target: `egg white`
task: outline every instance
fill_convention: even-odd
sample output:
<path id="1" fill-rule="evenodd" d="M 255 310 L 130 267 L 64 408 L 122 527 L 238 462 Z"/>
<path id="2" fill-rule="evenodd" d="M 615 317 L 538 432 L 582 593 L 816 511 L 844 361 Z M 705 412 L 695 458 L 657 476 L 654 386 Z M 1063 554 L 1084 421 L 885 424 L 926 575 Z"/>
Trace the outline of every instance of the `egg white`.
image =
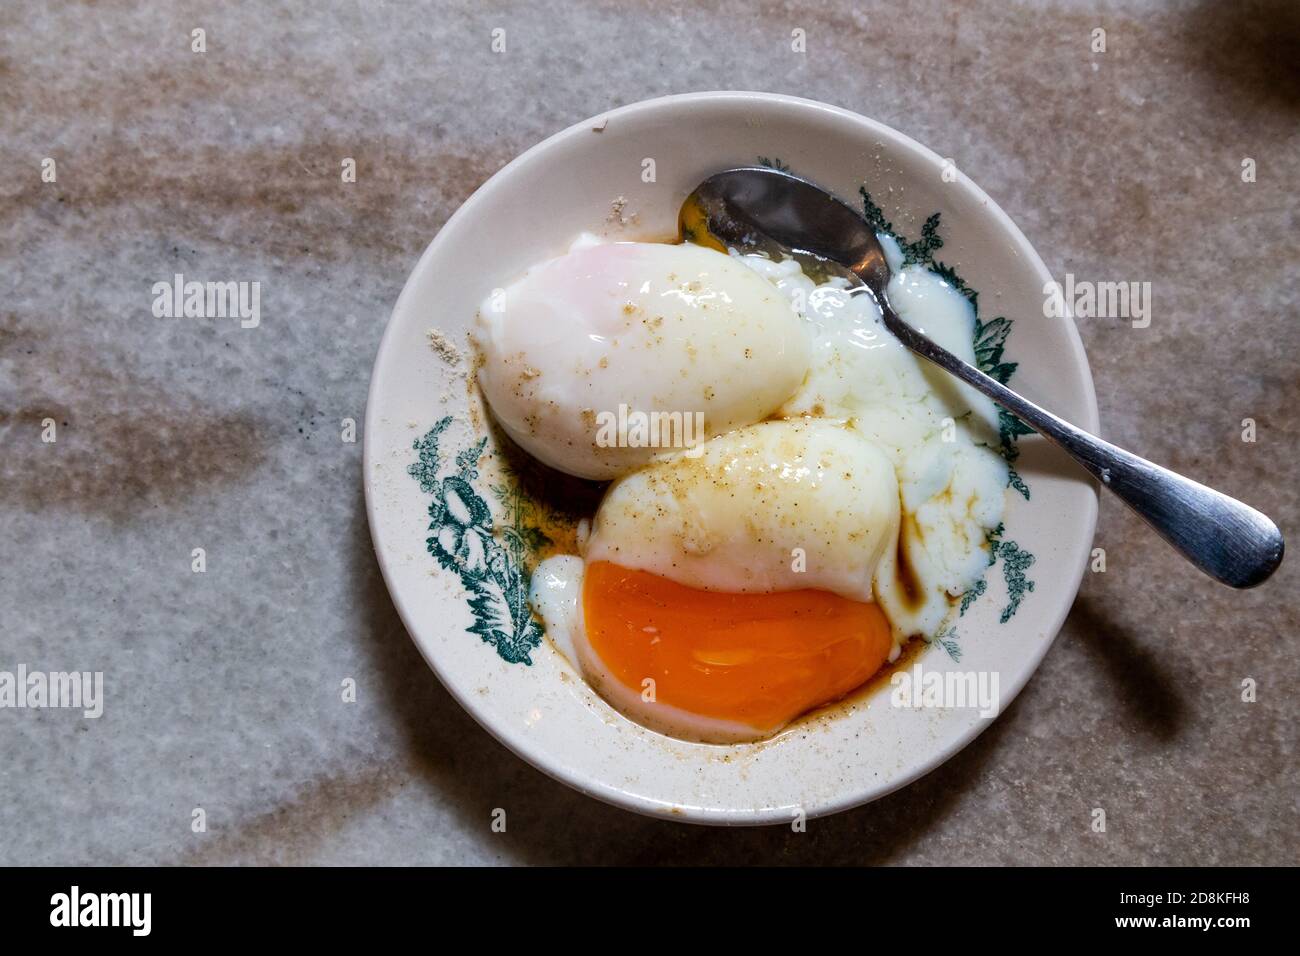
<path id="1" fill-rule="evenodd" d="M 716 435 L 763 419 L 784 402 L 805 377 L 812 356 L 803 321 L 776 290 L 735 258 L 691 244 L 607 243 L 581 236 L 568 254 L 531 267 L 523 277 L 488 296 L 480 309 L 474 335 L 482 358 L 477 381 L 500 426 L 526 451 L 555 468 L 584 478 L 612 479 L 658 455 L 662 447 L 639 447 L 634 439 L 611 442 L 601 436 L 602 416 L 617 416 L 621 407 L 644 414 L 657 412 L 702 418 L 704 436 Z"/>
<path id="2" fill-rule="evenodd" d="M 832 592 L 859 602 L 873 601 L 873 577 L 883 553 L 895 544 L 899 521 L 899 493 L 893 465 L 875 444 L 840 423 L 812 419 L 766 422 L 728 432 L 696 448 L 657 460 L 612 484 L 596 512 L 585 555 L 588 561 L 602 560 L 654 574 L 692 588 L 733 593 L 771 593 L 809 588 Z"/>

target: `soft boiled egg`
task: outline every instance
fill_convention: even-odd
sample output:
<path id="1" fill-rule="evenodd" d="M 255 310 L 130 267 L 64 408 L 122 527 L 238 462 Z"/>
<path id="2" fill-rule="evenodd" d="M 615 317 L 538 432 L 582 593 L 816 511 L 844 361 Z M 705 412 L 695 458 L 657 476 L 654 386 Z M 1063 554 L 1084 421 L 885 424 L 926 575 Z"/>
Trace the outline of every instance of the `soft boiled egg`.
<path id="1" fill-rule="evenodd" d="M 602 429 L 619 416 L 667 414 L 682 447 L 763 419 L 790 397 L 810 368 L 810 344 L 800 317 L 771 284 L 729 255 L 695 245 L 625 242 L 603 244 L 581 236 L 569 253 L 536 266 L 511 285 L 494 291 L 481 306 L 475 336 L 482 357 L 477 381 L 499 424 L 523 449 L 552 467 L 583 478 L 611 480 L 661 452 L 664 444 L 602 438 Z"/>
<path id="2" fill-rule="evenodd" d="M 709 742 L 752 740 L 772 734 L 803 712 L 842 696 L 869 679 L 896 650 L 890 623 L 874 599 L 877 567 L 898 538 L 899 498 L 893 466 L 880 450 L 841 424 L 812 420 L 766 422 L 731 432 L 697 448 L 656 461 L 611 485 L 599 509 L 582 559 L 565 555 L 544 561 L 534 575 L 531 598 L 553 639 L 600 692 L 628 716 L 664 732 Z"/>

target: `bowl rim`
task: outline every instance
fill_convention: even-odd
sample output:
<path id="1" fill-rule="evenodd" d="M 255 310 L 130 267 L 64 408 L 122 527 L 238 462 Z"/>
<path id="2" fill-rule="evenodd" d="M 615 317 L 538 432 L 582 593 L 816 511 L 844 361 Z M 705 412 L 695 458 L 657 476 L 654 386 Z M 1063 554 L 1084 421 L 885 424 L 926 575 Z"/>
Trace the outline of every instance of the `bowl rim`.
<path id="1" fill-rule="evenodd" d="M 422 641 L 416 638 L 416 616 L 394 584 L 392 568 L 377 538 L 377 492 L 372 474 L 376 451 L 372 437 L 378 430 L 378 370 L 398 331 L 394 318 L 409 306 L 418 277 L 450 240 L 453 225 L 466 218 L 518 168 L 575 137 L 586 136 L 596 124 L 642 112 L 669 110 L 703 103 L 736 105 L 775 104 L 822 113 L 874 135 L 893 149 L 909 151 L 940 172 L 948 161 L 926 146 L 890 126 L 844 108 L 788 94 L 754 91 L 703 91 L 654 97 L 605 111 L 571 125 L 531 146 L 489 177 L 448 217 L 412 268 L 387 320 L 372 369 L 364 420 L 362 465 L 366 513 L 371 542 L 386 588 L 404 626 L 423 659 L 456 702 L 496 740 L 522 760 L 556 780 L 605 803 L 655 818 L 718 826 L 756 826 L 789 823 L 789 816 L 779 808 L 739 808 L 717 809 L 683 806 L 671 818 L 665 817 L 666 803 L 628 792 L 570 766 L 507 725 L 493 723 L 490 715 L 479 710 L 471 694 L 446 676 Z M 942 748 L 935 748 L 922 763 L 886 786 L 866 794 L 851 789 L 808 810 L 807 819 L 827 816 L 867 804 L 911 784 L 942 765 L 967 746 L 995 721 L 977 721 Z M 1004 689 L 1000 713 L 1005 713 L 1051 649 L 1077 597 L 1088 563 L 1081 554 L 1074 581 L 1063 580 L 1068 595 L 1044 630 L 1048 637 L 1026 655 L 1023 676 Z M 987 211 L 1044 284 L 1054 281 L 1044 262 L 1017 225 L 984 190 L 963 173 L 951 184 L 967 191 Z M 1082 371 L 1084 415 L 1074 424 L 1094 434 L 1100 433 L 1095 387 L 1081 337 L 1068 304 L 1063 325 L 1071 364 Z M 1089 554 L 1095 535 L 1098 506 L 1097 484 L 1080 477 L 1080 481 L 1093 492 L 1084 499 L 1086 534 L 1080 537 L 1082 552 Z"/>

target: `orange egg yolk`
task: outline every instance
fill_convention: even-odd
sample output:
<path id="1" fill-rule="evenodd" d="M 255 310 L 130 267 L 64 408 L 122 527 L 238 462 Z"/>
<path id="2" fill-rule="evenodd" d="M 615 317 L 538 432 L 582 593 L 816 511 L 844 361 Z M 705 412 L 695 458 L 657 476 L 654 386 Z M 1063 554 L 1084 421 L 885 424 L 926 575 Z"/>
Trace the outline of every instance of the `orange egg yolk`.
<path id="1" fill-rule="evenodd" d="M 654 700 L 697 715 L 738 722 L 760 730 L 774 730 L 811 708 L 837 699 L 864 683 L 884 664 L 893 644 L 889 623 L 876 603 L 863 603 L 815 589 L 759 594 L 713 592 L 688 587 L 651 573 L 627 569 L 605 560 L 587 564 L 582 597 L 588 643 L 618 681 L 641 695 L 653 679 Z"/>

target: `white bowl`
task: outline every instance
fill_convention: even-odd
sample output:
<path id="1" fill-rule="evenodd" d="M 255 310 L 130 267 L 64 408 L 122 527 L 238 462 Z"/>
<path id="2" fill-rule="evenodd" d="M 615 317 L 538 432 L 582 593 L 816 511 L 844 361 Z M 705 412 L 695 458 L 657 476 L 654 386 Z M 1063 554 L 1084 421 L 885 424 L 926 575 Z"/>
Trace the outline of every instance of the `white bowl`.
<path id="1" fill-rule="evenodd" d="M 519 608 L 513 581 L 527 578 L 507 546 L 505 527 L 529 525 L 528 500 L 509 502 L 497 497 L 499 457 L 463 363 L 453 367 L 429 343 L 433 327 L 462 350 L 480 301 L 537 261 L 558 254 L 582 230 L 628 238 L 664 238 L 675 233 L 678 205 L 699 180 L 722 168 L 778 161 L 856 203 L 865 185 L 897 231 L 916 239 L 927 216 L 940 211 L 941 259 L 979 293 L 980 319 L 1013 318 L 1003 360 L 1018 362 L 1011 386 L 1088 430 L 1098 429 L 1095 395 L 1085 355 L 1071 318 L 1044 318 L 1044 286 L 1051 276 L 1016 226 L 981 190 L 931 151 L 886 126 L 832 106 L 774 94 L 725 92 L 673 96 L 634 104 L 573 126 L 524 153 L 488 181 L 452 217 L 422 255 L 397 303 L 376 359 L 365 423 L 364 479 L 370 528 L 385 579 L 401 617 L 424 657 L 451 693 L 495 737 L 538 768 L 594 797 L 643 813 L 711 824 L 783 823 L 846 809 L 889 793 L 936 767 L 966 745 L 991 721 L 971 708 L 913 709 L 894 706 L 885 682 L 762 743 L 728 746 L 696 744 L 661 736 L 626 719 L 597 696 L 551 646 Z M 952 650 L 929 644 L 912 657 L 926 669 L 996 673 L 1003 709 L 1036 670 L 1072 604 L 1089 556 L 1097 511 L 1096 490 L 1035 435 L 1021 440 L 1016 466 L 1031 492 L 1028 500 L 1010 489 L 1004 536 L 1013 565 L 1033 555 L 1019 609 L 1003 622 L 1010 599 L 1000 560 L 989 572 L 987 590 L 959 620 Z M 456 455 L 487 436 L 481 472 L 465 486 L 443 480 L 458 470 Z M 416 441 L 449 415 L 435 446 L 426 442 L 425 468 L 412 476 Z M 440 568 L 425 540 L 438 536 L 462 554 L 459 562 Z"/>

